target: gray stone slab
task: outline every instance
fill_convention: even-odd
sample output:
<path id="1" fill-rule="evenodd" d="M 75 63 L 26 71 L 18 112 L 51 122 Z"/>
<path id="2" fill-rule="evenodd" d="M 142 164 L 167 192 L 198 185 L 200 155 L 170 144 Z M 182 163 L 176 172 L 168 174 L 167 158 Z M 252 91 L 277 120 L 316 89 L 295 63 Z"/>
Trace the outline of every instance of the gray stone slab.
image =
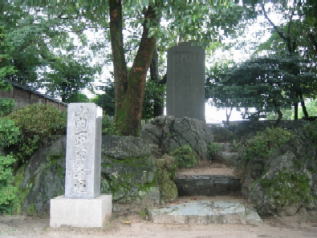
<path id="1" fill-rule="evenodd" d="M 213 223 L 224 224 L 248 224 L 253 222 L 253 218 L 249 215 L 245 206 L 242 202 L 237 201 L 215 200 L 197 200 L 199 201 L 187 202 L 178 204 L 170 205 L 166 207 L 162 208 L 154 208 L 149 211 L 151 219 L 155 223 L 167 223 L 190 224 L 209 224 Z M 253 216 L 257 223 L 262 221 L 258 216 L 256 218 L 253 212 Z"/>
<path id="2" fill-rule="evenodd" d="M 205 56 L 204 51 L 201 47 L 195 46 L 185 43 L 175 46 L 168 50 L 167 75 L 167 115 L 170 115 L 181 118 L 186 116 L 187 117 L 193 118 L 205 121 L 205 110 L 204 106 L 205 98 L 204 86 L 205 74 Z"/>
<path id="3" fill-rule="evenodd" d="M 66 167 L 65 190 L 65 198 L 94 198 L 100 195 L 101 157 L 101 124 L 102 110 L 93 103 L 70 103 L 68 107 L 67 138 L 66 155 Z"/>

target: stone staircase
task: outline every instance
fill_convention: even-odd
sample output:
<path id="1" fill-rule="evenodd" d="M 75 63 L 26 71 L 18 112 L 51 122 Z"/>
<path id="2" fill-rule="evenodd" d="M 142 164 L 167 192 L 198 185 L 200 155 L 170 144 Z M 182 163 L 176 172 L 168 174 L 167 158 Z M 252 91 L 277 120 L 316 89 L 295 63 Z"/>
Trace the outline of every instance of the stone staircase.
<path id="1" fill-rule="evenodd" d="M 149 211 L 150 217 L 154 223 L 167 223 L 190 224 L 208 224 L 212 223 L 227 224 L 257 224 L 262 222 L 262 220 L 253 208 L 241 197 L 241 185 L 239 177 L 235 173 L 234 169 L 230 165 L 234 164 L 239 153 L 233 151 L 231 143 L 217 143 L 217 147 L 220 149 L 215 160 L 211 163 L 207 161 L 201 162 L 197 167 L 189 169 L 183 169 L 177 172 L 175 180 L 178 189 L 179 199 L 174 202 L 158 208 L 154 208 Z"/>

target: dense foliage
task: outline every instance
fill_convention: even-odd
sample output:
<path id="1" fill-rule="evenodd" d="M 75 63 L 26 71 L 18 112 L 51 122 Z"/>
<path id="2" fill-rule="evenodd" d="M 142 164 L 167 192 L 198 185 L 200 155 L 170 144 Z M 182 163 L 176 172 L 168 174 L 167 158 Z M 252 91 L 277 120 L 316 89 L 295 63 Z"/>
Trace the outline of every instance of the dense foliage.
<path id="1" fill-rule="evenodd" d="M 250 59 L 237 65 L 231 63 L 225 62 L 221 65 L 217 64 L 210 70 L 209 79 L 207 83 L 209 90 L 207 90 L 207 97 L 213 97 L 215 106 L 229 108 L 229 113 L 233 107 L 240 109 L 245 108 L 246 114 L 252 118 L 264 117 L 269 112 L 276 112 L 278 121 L 282 118 L 284 109 L 286 108 L 294 110 L 294 119 L 298 119 L 299 111 L 297 106 L 301 105 L 304 118 L 310 118 L 305 103 L 307 98 L 314 99 L 316 94 L 317 85 L 316 56 L 317 23 L 316 10 L 316 4 L 311 1 L 274 1 L 270 3 L 260 0 L 254 2 L 255 6 L 254 11 L 259 15 L 263 16 L 267 27 L 271 33 L 271 37 L 266 41 L 253 49 L 254 53 Z M 271 16 L 273 12 L 280 17 L 279 22 Z M 248 108 L 255 108 L 257 112 L 253 113 L 248 112 Z"/>
<path id="2" fill-rule="evenodd" d="M 247 140 L 243 146 L 243 159 L 247 161 L 254 160 L 263 160 L 267 159 L 278 149 L 284 146 L 288 142 L 292 139 L 293 135 L 291 132 L 280 128 L 268 128 L 263 131 L 259 132 L 253 137 Z"/>
<path id="3" fill-rule="evenodd" d="M 51 96 L 60 96 L 64 100 L 88 85 L 93 79 L 93 75 L 97 72 L 98 67 L 93 67 L 88 64 L 88 56 L 84 57 L 80 56 L 80 51 L 75 47 L 74 38 L 70 35 L 77 30 L 80 30 L 76 19 L 66 21 L 61 18 L 52 19 L 38 8 L 27 7 L 23 5 L 23 1 L 17 0 L 13 1 L 1 1 L 0 6 L 0 23 L 1 27 L 0 32 L 0 78 L 17 83 L 21 85 L 28 85 L 35 89 L 42 88 L 46 88 Z M 84 42 L 84 38 L 79 38 L 83 40 L 77 42 Z"/>
<path id="4" fill-rule="evenodd" d="M 23 163 L 28 160 L 31 155 L 37 150 L 40 145 L 47 142 L 55 135 L 60 135 L 65 133 L 66 121 L 65 114 L 61 112 L 53 106 L 42 104 L 34 104 L 15 111 L 6 117 L 13 121 L 16 125 L 21 131 L 21 135 L 16 143 L 8 148 L 8 151 L 13 151 L 14 154 L 19 163 Z"/>
<path id="5" fill-rule="evenodd" d="M 4 148 L 9 146 L 17 142 L 20 135 L 20 131 L 13 121 L 3 117 L 12 110 L 13 102 L 7 99 L 1 99 L 0 102 L 0 214 L 10 212 L 11 205 L 16 197 L 16 193 L 17 189 L 13 184 L 14 177 L 13 176 L 13 165 L 16 161 L 15 157 L 11 154 L 7 154 L 3 152 Z M 7 84 L 3 82 L 0 76 L 0 90 L 10 89 Z"/>

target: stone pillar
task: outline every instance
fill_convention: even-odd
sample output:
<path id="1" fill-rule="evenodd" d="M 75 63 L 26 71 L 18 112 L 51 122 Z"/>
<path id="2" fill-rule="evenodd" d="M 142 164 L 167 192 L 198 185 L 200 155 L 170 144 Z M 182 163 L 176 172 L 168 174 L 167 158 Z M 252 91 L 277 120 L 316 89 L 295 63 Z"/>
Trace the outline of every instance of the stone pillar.
<path id="1" fill-rule="evenodd" d="M 205 74 L 205 57 L 204 50 L 200 47 L 196 46 L 192 46 L 188 43 L 182 43 L 177 46 L 173 47 L 168 51 L 167 74 L 167 115 L 171 115 L 177 117 L 189 117 L 205 121 L 205 94 L 204 90 Z"/>
<path id="2" fill-rule="evenodd" d="M 65 192 L 65 198 L 94 198 L 100 195 L 101 151 L 101 123 L 102 111 L 98 117 L 98 109 L 101 110 L 94 103 L 74 103 L 68 105 L 67 134 L 66 165 Z"/>
<path id="3" fill-rule="evenodd" d="M 63 225 L 77 227 L 102 227 L 106 221 L 111 216 L 112 206 L 112 195 L 100 195 L 101 158 L 101 130 L 102 110 L 93 103 L 70 103 L 68 107 L 67 132 L 66 163 L 65 196 L 60 196 L 50 200 L 50 227 L 59 227 Z"/>

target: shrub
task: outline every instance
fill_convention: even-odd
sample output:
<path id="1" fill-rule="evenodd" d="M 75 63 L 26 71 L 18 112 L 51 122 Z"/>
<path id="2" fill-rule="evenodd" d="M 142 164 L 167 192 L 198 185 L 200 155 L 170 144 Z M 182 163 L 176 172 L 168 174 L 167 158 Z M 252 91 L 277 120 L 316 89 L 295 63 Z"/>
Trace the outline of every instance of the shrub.
<path id="1" fill-rule="evenodd" d="M 118 133 L 114 122 L 112 117 L 108 116 L 109 115 L 104 114 L 102 120 L 102 134 L 109 135 L 117 135 Z"/>
<path id="2" fill-rule="evenodd" d="M 268 128 L 263 131 L 259 132 L 255 136 L 250 139 L 246 141 L 246 143 L 243 147 L 243 158 L 247 161 L 254 159 L 266 159 L 270 156 L 272 152 L 284 145 L 288 142 L 293 138 L 293 134 L 291 132 L 281 128 Z"/>
<path id="3" fill-rule="evenodd" d="M 12 203 L 15 199 L 16 197 L 17 189 L 13 184 L 12 164 L 15 163 L 15 158 L 9 155 L 7 156 L 0 155 L 0 214 L 9 212 L 11 207 L 12 207 Z"/>
<path id="4" fill-rule="evenodd" d="M 19 128 L 16 127 L 14 121 L 3 118 L 0 118 L 0 148 L 6 147 L 15 143 L 16 143 L 20 134 Z"/>
<path id="5" fill-rule="evenodd" d="M 38 135 L 42 137 L 48 136 L 56 134 L 61 134 L 65 133 L 66 123 L 66 114 L 60 111 L 53 106 L 44 104 L 32 104 L 16 111 L 10 114 L 8 118 L 15 121 L 16 125 L 21 129 L 23 134 L 34 135 L 34 134 Z"/>
<path id="6" fill-rule="evenodd" d="M 312 121 L 305 125 L 303 129 L 302 129 L 305 139 L 305 140 L 307 139 L 314 143 L 316 146 L 317 142 L 317 121 Z"/>
<path id="7" fill-rule="evenodd" d="M 0 117 L 5 116 L 10 113 L 13 109 L 15 105 L 15 101 L 11 99 L 0 99 Z"/>
<path id="8" fill-rule="evenodd" d="M 13 181 L 12 166 L 15 162 L 14 156 L 8 155 L 4 155 L 1 153 L 1 149 L 12 144 L 16 143 L 20 134 L 19 129 L 15 125 L 13 121 L 8 119 L 0 118 L 0 213 L 5 213 L 9 212 L 11 206 L 13 201 L 15 200 L 17 188 L 13 186 Z"/>
<path id="9" fill-rule="evenodd" d="M 208 155 L 208 156 L 210 160 L 214 159 L 218 157 L 218 153 L 220 152 L 221 148 L 221 146 L 219 144 L 215 143 L 210 143 L 207 145 Z"/>
<path id="10" fill-rule="evenodd" d="M 66 126 L 66 114 L 60 111 L 54 107 L 50 105 L 40 104 L 32 104 L 32 105 L 25 107 L 14 112 L 6 117 L 13 120 L 21 132 L 18 142 L 8 148 L 8 150 L 13 152 L 19 164 L 20 163 L 26 161 L 38 148 L 40 144 L 51 139 L 53 135 L 64 134 Z"/>
<path id="11" fill-rule="evenodd" d="M 191 168 L 198 164 L 198 157 L 196 153 L 193 150 L 190 145 L 183 145 L 172 152 L 171 155 L 174 156 L 178 168 Z"/>

